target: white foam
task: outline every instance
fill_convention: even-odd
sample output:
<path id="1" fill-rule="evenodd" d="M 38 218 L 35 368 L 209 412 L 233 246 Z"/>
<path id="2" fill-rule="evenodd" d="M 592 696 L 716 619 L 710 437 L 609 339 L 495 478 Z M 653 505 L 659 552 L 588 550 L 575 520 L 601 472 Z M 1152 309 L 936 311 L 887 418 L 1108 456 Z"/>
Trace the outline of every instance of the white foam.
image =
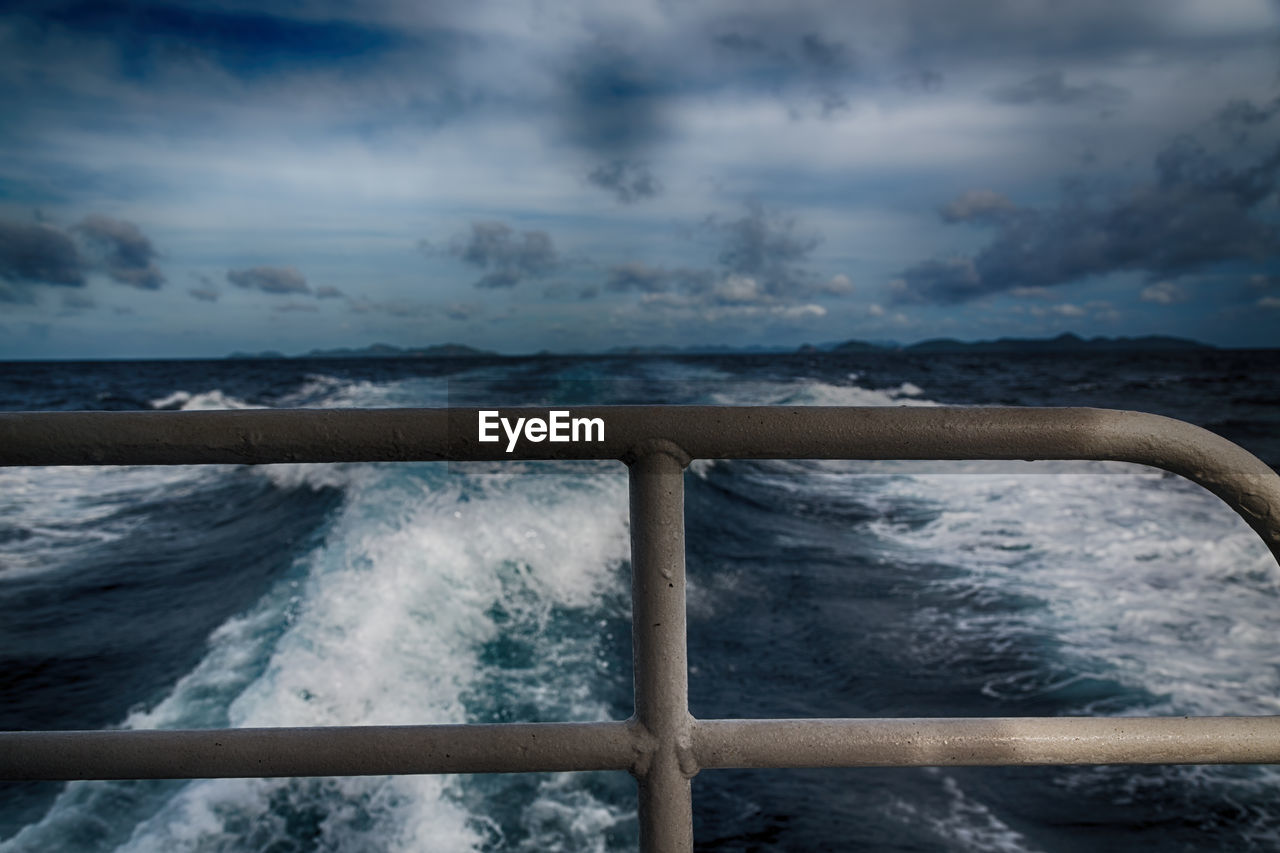
<path id="1" fill-rule="evenodd" d="M 924 390 L 910 383 L 904 383 L 896 387 L 880 389 L 867 388 L 854 384 L 838 385 L 806 378 L 800 378 L 793 381 L 752 381 L 737 383 L 729 382 L 710 395 L 711 403 L 722 405 L 801 405 L 824 406 L 933 406 L 938 404 L 924 397 Z"/>
<path id="2" fill-rule="evenodd" d="M 309 375 L 306 382 L 279 400 L 279 407 L 347 408 L 442 407 L 448 405 L 448 379 L 432 377 L 410 377 L 382 382 L 343 379 L 322 374 Z"/>
<path id="3" fill-rule="evenodd" d="M 985 805 L 970 797 L 953 777 L 939 774 L 938 770 L 930 768 L 926 772 L 940 780 L 946 800 L 945 811 L 902 800 L 894 800 L 888 811 L 890 815 L 904 822 L 927 827 L 946 842 L 947 849 L 977 853 L 1039 853 L 1040 848 L 1036 847 L 1026 837 L 1003 822 Z"/>
<path id="4" fill-rule="evenodd" d="M 160 398 L 150 401 L 152 409 L 174 409 L 184 411 L 197 411 L 265 408 L 262 406 L 254 405 L 226 394 L 218 389 L 193 394 L 182 389 Z"/>
<path id="5" fill-rule="evenodd" d="M 1275 564 L 1257 535 L 1212 494 L 1187 481 L 1144 468 L 1113 463 L 1087 463 L 1093 473 L 1030 476 L 986 475 L 896 478 L 884 481 L 883 496 L 932 504 L 940 510 L 937 519 L 921 530 L 879 521 L 873 526 L 879 536 L 908 559 L 933 560 L 964 568 L 964 574 L 937 584 L 961 599 L 989 591 L 1035 598 L 1046 606 L 1013 613 L 988 613 L 979 624 L 964 625 L 951 613 L 923 614 L 937 631 L 1013 632 L 1030 628 L 1059 638 L 1083 673 L 1104 665 L 1111 677 L 1164 698 L 1140 713 L 1280 714 L 1280 673 L 1273 664 L 1280 656 L 1280 581 Z M 1045 690 L 1014 672 L 993 680 L 987 687 L 995 696 L 1025 689 Z"/>
<path id="6" fill-rule="evenodd" d="M 550 709 L 549 718 L 602 720 L 608 712 L 590 681 L 574 682 L 564 666 L 569 659 L 603 655 L 601 648 L 548 639 L 544 630 L 555 607 L 590 609 L 621 582 L 618 572 L 627 552 L 626 484 L 623 471 L 593 467 L 596 473 L 497 477 L 441 476 L 443 465 L 426 466 L 366 466 L 365 476 L 348 479 L 349 500 L 323 546 L 307 559 L 306 577 L 296 589 L 277 592 L 261 619 L 288 625 L 269 647 L 270 656 L 223 711 L 233 726 L 357 725 L 466 722 L 466 694 L 487 672 L 478 649 L 502 631 L 520 630 L 535 647 L 534 672 L 514 680 L 526 700 Z M 316 803 L 341 812 L 324 818 L 321 849 L 474 850 L 484 837 L 457 782 L 440 777 L 335 780 L 323 787 L 285 780 L 218 780 L 192 783 L 137 829 L 123 849 L 132 851 L 217 849 L 243 843 L 246 826 L 271 836 L 283 802 Z M 157 709 L 131 716 L 130 726 L 179 725 L 190 719 L 193 696 L 224 693 L 228 683 L 248 672 L 266 634 L 237 619 L 215 635 L 210 655 Z M 544 784 L 521 820 L 543 838 L 571 836 L 574 849 L 593 849 L 606 827 L 628 817 L 599 802 L 572 778 Z M 554 815 L 573 812 L 567 824 Z M 506 614 L 495 623 L 495 604 Z M 207 689 L 221 678 L 222 689 Z"/>

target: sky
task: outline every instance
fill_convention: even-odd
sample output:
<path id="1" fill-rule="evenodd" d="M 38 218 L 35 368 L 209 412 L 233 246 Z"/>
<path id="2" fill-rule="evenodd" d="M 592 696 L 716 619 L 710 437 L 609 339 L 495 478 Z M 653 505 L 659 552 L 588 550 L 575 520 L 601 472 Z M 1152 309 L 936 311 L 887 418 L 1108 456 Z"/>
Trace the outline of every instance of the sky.
<path id="1" fill-rule="evenodd" d="M 46 2 L 0 3 L 0 358 L 216 357 L 240 351 L 457 343 L 508 353 L 667 345 L 789 346 L 859 340 L 1173 334 L 1225 346 L 1280 347 L 1280 7 L 1274 0 L 950 0 L 403 2 Z"/>

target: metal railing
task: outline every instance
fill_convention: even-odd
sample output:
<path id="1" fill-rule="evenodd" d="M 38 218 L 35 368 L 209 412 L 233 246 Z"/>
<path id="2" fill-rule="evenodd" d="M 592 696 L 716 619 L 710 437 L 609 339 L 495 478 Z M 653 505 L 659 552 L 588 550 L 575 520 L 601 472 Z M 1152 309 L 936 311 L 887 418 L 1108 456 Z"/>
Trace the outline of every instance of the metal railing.
<path id="1" fill-rule="evenodd" d="M 522 442 L 509 454 L 504 443 L 479 442 L 477 409 L 30 413 L 0 414 L 0 465 L 87 465 L 476 460 L 617 459 L 629 466 L 633 582 L 634 715 L 624 722 L 245 729 L 186 731 L 0 732 L 0 778 L 20 780 L 264 777 L 608 770 L 628 770 L 638 780 L 640 843 L 644 851 L 692 850 L 691 778 L 700 771 L 719 768 L 1166 763 L 1280 763 L 1280 717 L 807 719 L 697 720 L 688 713 L 683 496 L 683 469 L 694 458 L 1117 460 L 1163 468 L 1209 488 L 1250 524 L 1280 562 L 1280 477 L 1254 456 L 1227 440 L 1190 424 L 1150 414 L 1082 408 L 591 407 L 573 410 L 575 416 L 604 419 L 607 437 L 592 443 Z M 549 418 L 549 409 L 510 409 L 503 416 Z"/>

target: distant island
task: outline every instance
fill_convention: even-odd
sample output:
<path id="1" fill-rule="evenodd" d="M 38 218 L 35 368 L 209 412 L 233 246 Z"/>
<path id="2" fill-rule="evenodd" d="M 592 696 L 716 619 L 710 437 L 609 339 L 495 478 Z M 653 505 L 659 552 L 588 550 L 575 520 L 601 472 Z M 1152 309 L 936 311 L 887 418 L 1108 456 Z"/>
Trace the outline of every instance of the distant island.
<path id="1" fill-rule="evenodd" d="M 371 358 L 460 358 L 488 356 L 498 356 L 497 352 L 479 349 L 459 344 L 446 344 L 421 347 L 405 348 L 379 343 L 367 347 L 357 348 L 317 349 L 292 357 L 302 359 L 348 359 Z M 275 350 L 256 353 L 235 352 L 226 357 L 229 359 L 246 360 L 265 360 L 291 358 Z"/>
<path id="2" fill-rule="evenodd" d="M 887 353 L 933 354 L 960 353 L 981 354 L 1131 352 L 1214 350 L 1215 346 L 1179 337 L 1156 335 L 1133 337 L 1097 337 L 1086 339 L 1072 333 L 1064 333 L 1052 338 L 1006 338 L 967 342 L 949 338 L 930 339 L 907 345 L 891 342 L 850 340 L 836 343 L 806 344 L 799 347 L 771 347 L 756 345 L 741 347 L 719 345 L 615 347 L 601 353 L 557 353 L 543 350 L 536 355 L 670 356 L 744 354 Z M 454 343 L 407 348 L 380 343 L 361 348 L 317 349 L 292 357 L 273 350 L 254 353 L 234 352 L 226 358 L 239 360 L 309 359 L 420 358 L 444 358 L 501 357 L 499 353 Z"/>
<path id="3" fill-rule="evenodd" d="M 1085 339 L 1072 333 L 1064 333 L 1049 339 L 1001 338 L 994 340 L 966 342 L 948 338 L 931 339 L 893 349 L 913 353 L 1055 353 L 1212 350 L 1216 347 L 1189 339 L 1157 335 L 1112 338 L 1100 337 Z M 884 351 L 885 347 L 854 340 L 833 346 L 832 352 L 859 352 Z"/>

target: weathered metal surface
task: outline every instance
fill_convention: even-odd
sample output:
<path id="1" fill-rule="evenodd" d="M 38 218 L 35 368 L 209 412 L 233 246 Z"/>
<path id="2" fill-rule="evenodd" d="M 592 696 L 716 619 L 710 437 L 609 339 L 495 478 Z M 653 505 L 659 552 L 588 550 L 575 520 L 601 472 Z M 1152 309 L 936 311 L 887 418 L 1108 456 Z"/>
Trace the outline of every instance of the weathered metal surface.
<path id="1" fill-rule="evenodd" d="M 849 407 L 574 407 L 574 416 L 604 418 L 607 428 L 604 442 L 563 444 L 522 442 L 509 454 L 504 443 L 479 443 L 477 409 L 295 410 L 246 410 L 203 412 L 69 412 L 0 414 L 0 465 L 154 464 L 553 459 L 635 459 L 658 441 L 683 458 L 1010 459 L 1097 459 L 1133 462 L 1165 469 L 1197 482 L 1220 497 L 1250 524 L 1280 561 L 1280 477 L 1252 454 L 1211 432 L 1180 421 L 1144 413 L 1085 408 Z M 549 408 L 502 409 L 510 417 L 548 417 Z"/>
<path id="2" fill-rule="evenodd" d="M 694 723 L 693 744 L 700 769 L 726 768 L 985 765 L 1280 763 L 1280 717 L 1098 718 L 962 718 L 755 720 L 699 720 Z"/>
<path id="3" fill-rule="evenodd" d="M 634 764 L 637 735 L 632 725 L 622 722 L 580 723 L 231 729 L 227 730 L 182 730 L 0 732 L 0 779 L 24 780 L 271 777 L 600 770 L 627 770 Z"/>
<path id="4" fill-rule="evenodd" d="M 691 718 L 688 711 L 683 483 L 684 461 L 660 450 L 642 456 L 631 465 L 630 483 L 635 721 L 640 725 L 639 761 L 633 770 L 639 783 L 639 823 L 642 850 L 692 851 L 692 807 L 690 778 L 695 774 L 690 737 Z"/>
<path id="5" fill-rule="evenodd" d="M 0 732 L 0 780 L 199 778 L 628 770 L 645 779 L 662 747 L 659 733 L 632 722 L 196 730 Z M 987 765 L 1280 763 L 1280 716 L 1255 717 L 983 718 L 736 720 L 691 720 L 677 736 L 676 767 L 683 782 L 696 771 L 732 768 Z"/>

